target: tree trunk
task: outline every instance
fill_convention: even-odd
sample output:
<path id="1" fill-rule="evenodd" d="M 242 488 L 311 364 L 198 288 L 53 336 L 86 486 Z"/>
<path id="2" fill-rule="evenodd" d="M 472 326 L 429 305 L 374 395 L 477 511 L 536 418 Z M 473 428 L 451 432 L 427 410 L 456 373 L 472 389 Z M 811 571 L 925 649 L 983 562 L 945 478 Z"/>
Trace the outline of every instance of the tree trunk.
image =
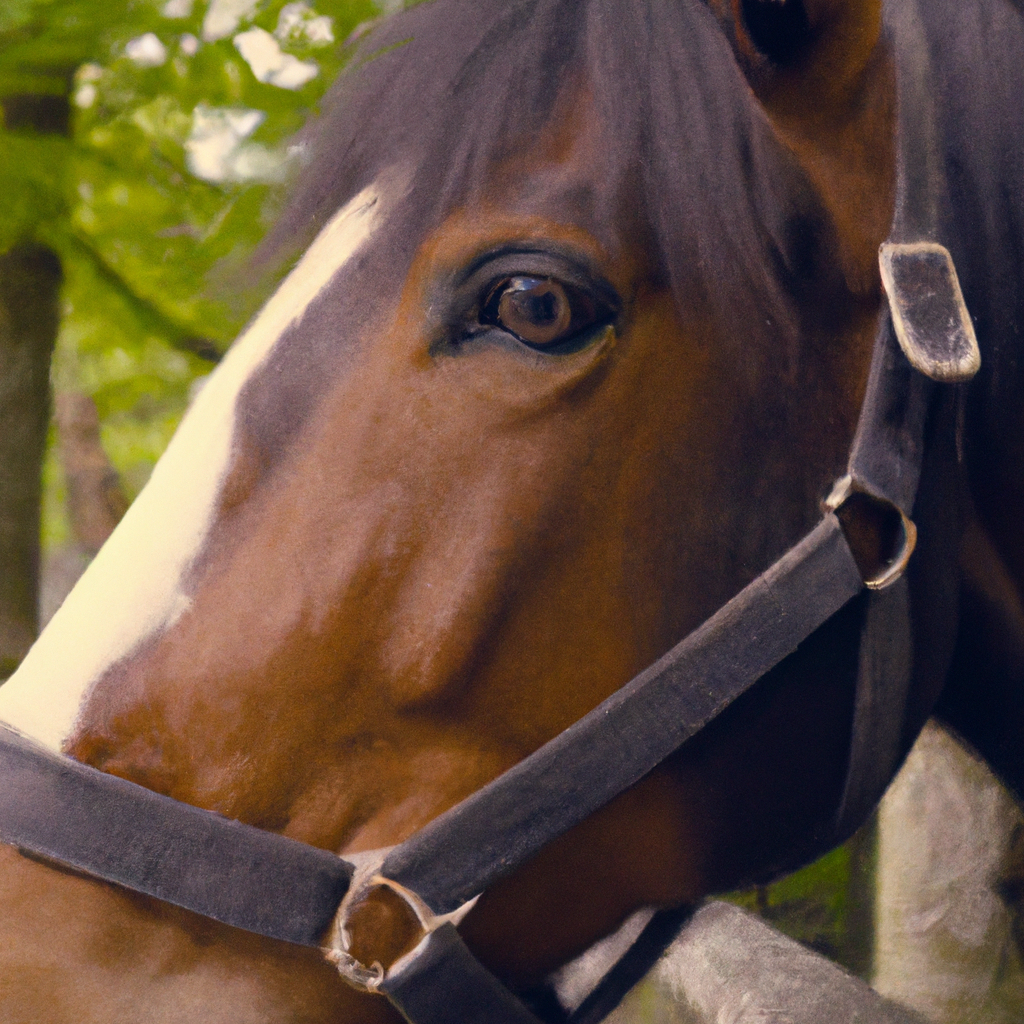
<path id="1" fill-rule="evenodd" d="M 0 681 L 11 673 L 34 640 L 38 624 L 37 595 L 39 582 L 41 473 L 49 415 L 49 367 L 59 322 L 59 292 L 62 274 L 58 257 L 46 247 L 31 244 L 19 246 L 0 256 Z"/>

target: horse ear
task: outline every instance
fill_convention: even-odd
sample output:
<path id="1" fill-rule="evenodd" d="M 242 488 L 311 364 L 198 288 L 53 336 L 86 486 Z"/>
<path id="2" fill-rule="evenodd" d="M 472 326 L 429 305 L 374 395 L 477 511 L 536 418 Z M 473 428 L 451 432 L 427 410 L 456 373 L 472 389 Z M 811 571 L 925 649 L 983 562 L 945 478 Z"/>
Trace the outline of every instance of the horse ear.
<path id="1" fill-rule="evenodd" d="M 807 173 L 835 223 L 841 244 L 840 259 L 847 277 L 858 290 L 870 291 L 878 287 L 877 250 L 889 229 L 895 183 L 895 88 L 891 60 L 882 33 L 882 0 L 709 0 L 731 43 L 737 59 L 753 91 L 775 129 Z"/>
<path id="2" fill-rule="evenodd" d="M 769 91 L 783 83 L 795 84 L 794 79 L 813 80 L 815 89 L 824 88 L 831 93 L 837 88 L 843 90 L 860 76 L 875 49 L 881 30 L 881 0 L 712 0 L 712 5 L 727 25 L 738 57 L 757 92 Z"/>
<path id="3" fill-rule="evenodd" d="M 810 44 L 813 32 L 804 0 L 740 0 L 737 4 L 741 31 L 745 31 L 748 41 L 756 52 L 777 66 L 786 67 L 797 61 Z"/>

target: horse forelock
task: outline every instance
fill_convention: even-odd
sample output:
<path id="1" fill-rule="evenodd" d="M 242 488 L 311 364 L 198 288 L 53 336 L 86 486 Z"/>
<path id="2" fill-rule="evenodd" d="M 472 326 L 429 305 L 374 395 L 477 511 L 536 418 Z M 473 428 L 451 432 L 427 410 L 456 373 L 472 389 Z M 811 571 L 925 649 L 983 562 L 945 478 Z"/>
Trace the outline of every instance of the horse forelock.
<path id="1" fill-rule="evenodd" d="M 487 0 L 469 5 L 458 0 L 431 0 L 387 21 L 371 34 L 326 101 L 324 114 L 308 131 L 310 158 L 285 211 L 258 258 L 271 263 L 293 252 L 297 240 L 310 237 L 349 197 L 395 163 L 411 169 L 410 202 L 375 242 L 401 277 L 420 239 L 455 210 L 494 204 L 498 169 L 522 159 L 559 119 L 576 118 L 575 128 L 597 134 L 603 158 L 588 182 L 596 222 L 625 201 L 648 232 L 644 239 L 682 308 L 704 301 L 720 319 L 749 328 L 752 308 L 774 342 L 797 331 L 795 306 L 813 271 L 805 255 L 829 229 L 821 205 L 790 152 L 778 143 L 714 14 L 702 0 L 628 3 L 619 0 Z"/>

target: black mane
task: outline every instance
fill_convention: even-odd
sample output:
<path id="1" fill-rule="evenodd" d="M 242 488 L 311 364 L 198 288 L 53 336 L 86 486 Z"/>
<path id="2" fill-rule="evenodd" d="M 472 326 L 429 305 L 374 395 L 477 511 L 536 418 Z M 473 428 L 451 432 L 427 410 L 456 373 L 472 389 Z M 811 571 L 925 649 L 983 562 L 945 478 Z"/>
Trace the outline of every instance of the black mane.
<path id="1" fill-rule="evenodd" d="M 829 226 L 805 177 L 771 131 L 714 16 L 700 0 L 629 0 L 430 0 L 384 22 L 364 39 L 349 68 L 325 100 L 325 112 L 308 132 L 309 158 L 291 201 L 267 245 L 268 252 L 297 251 L 348 200 L 392 167 L 412 174 L 412 188 L 399 224 L 389 235 L 387 266 L 405 273 L 414 245 L 450 212 L 480 200 L 496 167 L 528 147 L 553 117 L 566 90 L 586 84 L 612 172 L 596 186 L 596 203 L 610 203 L 627 187 L 679 303 L 705 302 L 745 337 L 765 326 L 775 352 L 798 331 L 794 300 L 822 282 L 822 248 L 830 245 Z"/>

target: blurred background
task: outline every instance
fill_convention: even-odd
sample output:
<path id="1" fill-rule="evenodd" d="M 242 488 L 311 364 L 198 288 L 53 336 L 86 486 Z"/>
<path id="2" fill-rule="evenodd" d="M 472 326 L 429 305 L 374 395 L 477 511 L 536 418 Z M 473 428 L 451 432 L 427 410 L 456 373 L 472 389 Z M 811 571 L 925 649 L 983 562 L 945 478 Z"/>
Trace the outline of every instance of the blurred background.
<path id="1" fill-rule="evenodd" d="M 5 0 L 0 5 L 0 680 L 7 677 L 144 484 L 191 398 L 274 282 L 249 282 L 245 263 L 279 209 L 288 178 L 305 156 L 297 136 L 368 24 L 404 6 L 400 0 Z M 1021 819 L 1015 806 L 985 769 L 946 735 L 930 729 L 880 814 L 848 844 L 799 874 L 730 898 L 941 1023 L 1024 1020 L 1024 990 L 1013 908 L 1023 889 Z M 649 989 L 637 1005 L 643 1020 L 668 1020 Z"/>
<path id="2" fill-rule="evenodd" d="M 47 378 L 53 383 L 55 417 L 48 428 L 42 477 L 42 617 L 49 618 L 76 573 L 145 482 L 194 391 L 260 301 L 261 289 L 238 287 L 246 259 L 274 216 L 285 181 L 303 156 L 294 138 L 345 61 L 347 39 L 383 11 L 370 0 L 317 0 L 317 5 L 277 0 L 5 0 L 0 7 L 0 183 L 0 328 L 21 353 L 3 355 L 3 465 L 18 463 L 29 481 Z M 8 480 L 2 517 L 23 519 L 2 529 L 20 553 L 22 584 L 5 598 L 24 607 L 4 615 L 0 654 L 9 671 L 31 638 L 33 606 L 31 541 L 33 497 Z M 105 475 L 99 464 L 99 443 L 109 460 Z"/>

